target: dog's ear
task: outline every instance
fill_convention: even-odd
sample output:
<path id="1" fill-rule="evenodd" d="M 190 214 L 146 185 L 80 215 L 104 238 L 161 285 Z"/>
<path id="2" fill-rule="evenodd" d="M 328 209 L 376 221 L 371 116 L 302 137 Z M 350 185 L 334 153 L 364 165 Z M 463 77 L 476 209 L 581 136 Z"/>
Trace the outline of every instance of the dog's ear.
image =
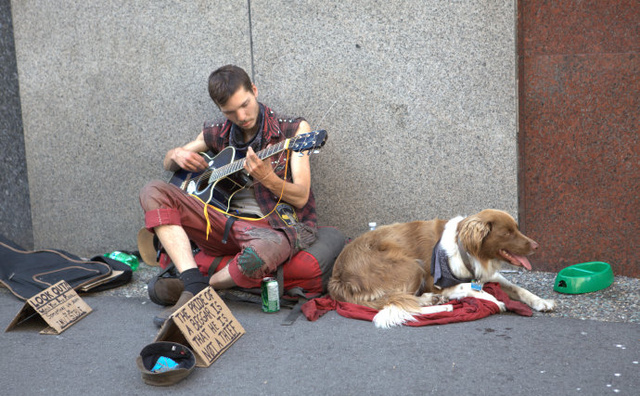
<path id="1" fill-rule="evenodd" d="M 472 255 L 478 257 L 479 255 L 483 240 L 490 232 L 492 227 L 491 223 L 483 220 L 476 216 L 471 216 L 462 221 L 459 229 L 458 236 L 463 247 Z"/>

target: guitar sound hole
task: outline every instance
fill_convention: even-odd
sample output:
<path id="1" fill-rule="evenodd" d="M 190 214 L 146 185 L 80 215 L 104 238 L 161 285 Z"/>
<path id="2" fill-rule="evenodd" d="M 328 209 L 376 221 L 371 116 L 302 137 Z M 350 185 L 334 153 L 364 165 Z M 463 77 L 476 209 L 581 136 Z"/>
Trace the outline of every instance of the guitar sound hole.
<path id="1" fill-rule="evenodd" d="M 205 179 L 207 178 L 203 178 L 197 182 L 196 190 L 198 194 L 201 193 L 206 190 L 209 186 L 208 180 Z"/>

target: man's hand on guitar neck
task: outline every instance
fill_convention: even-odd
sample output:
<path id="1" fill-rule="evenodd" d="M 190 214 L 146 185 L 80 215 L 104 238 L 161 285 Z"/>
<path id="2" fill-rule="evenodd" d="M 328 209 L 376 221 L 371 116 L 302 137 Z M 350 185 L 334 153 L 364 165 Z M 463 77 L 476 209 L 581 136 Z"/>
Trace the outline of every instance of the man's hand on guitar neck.
<path id="1" fill-rule="evenodd" d="M 281 199 L 297 208 L 302 208 L 308 201 L 310 194 L 311 179 L 309 157 L 306 155 L 295 155 L 290 158 L 290 170 L 293 183 L 286 182 L 277 175 L 273 170 L 269 161 L 260 159 L 250 147 L 246 157 L 244 168 L 253 178 L 255 182 L 259 182 L 272 192 L 275 196 L 281 196 Z M 295 136 L 310 132 L 310 125 L 303 120 Z"/>
<path id="2" fill-rule="evenodd" d="M 262 182 L 273 174 L 275 175 L 271 166 L 268 160 L 261 160 L 251 147 L 249 147 L 246 156 L 244 165 L 244 169 L 251 175 L 255 182 Z"/>

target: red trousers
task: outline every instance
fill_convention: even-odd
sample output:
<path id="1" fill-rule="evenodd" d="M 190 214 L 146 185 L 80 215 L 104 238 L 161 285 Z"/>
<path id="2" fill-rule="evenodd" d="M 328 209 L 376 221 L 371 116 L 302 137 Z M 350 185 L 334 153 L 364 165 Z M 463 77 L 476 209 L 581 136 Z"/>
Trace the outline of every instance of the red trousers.
<path id="1" fill-rule="evenodd" d="M 234 222 L 229 232 L 226 245 L 222 241 L 228 217 L 208 205 L 206 209 L 211 229 L 207 238 L 207 221 L 204 214 L 205 206 L 200 200 L 190 196 L 175 186 L 157 179 L 143 187 L 140 193 L 140 202 L 145 214 L 145 227 L 153 233 L 155 227 L 163 225 L 177 225 L 182 226 L 192 242 L 208 255 L 217 256 L 236 255 L 228 264 L 231 277 L 238 286 L 248 288 L 259 286 L 262 278 L 274 273 L 277 267 L 285 262 L 292 255 L 292 248 L 285 234 L 272 228 L 266 219 L 253 221 L 239 219 Z"/>

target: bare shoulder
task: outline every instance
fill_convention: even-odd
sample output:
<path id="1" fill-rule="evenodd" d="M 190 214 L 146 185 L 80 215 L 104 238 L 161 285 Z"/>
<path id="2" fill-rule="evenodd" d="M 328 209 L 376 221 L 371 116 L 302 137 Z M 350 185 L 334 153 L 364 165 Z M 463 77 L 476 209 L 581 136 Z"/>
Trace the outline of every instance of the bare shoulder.
<path id="1" fill-rule="evenodd" d="M 296 135 L 299 135 L 310 132 L 311 130 L 311 128 L 308 122 L 304 120 L 303 119 L 300 123 L 296 132 Z"/>

